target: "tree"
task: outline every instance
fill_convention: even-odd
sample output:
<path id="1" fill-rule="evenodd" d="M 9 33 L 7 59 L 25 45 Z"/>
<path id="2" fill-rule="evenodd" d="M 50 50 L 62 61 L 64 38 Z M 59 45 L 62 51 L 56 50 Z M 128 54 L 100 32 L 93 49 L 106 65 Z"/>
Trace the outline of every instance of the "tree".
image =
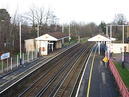
<path id="1" fill-rule="evenodd" d="M 7 49 L 10 42 L 9 43 L 10 35 L 9 31 L 10 21 L 10 16 L 6 9 L 0 9 L 0 51 L 5 51 Z"/>
<path id="2" fill-rule="evenodd" d="M 106 34 L 106 23 L 102 21 L 99 25 L 100 31 L 105 34 Z"/>
<path id="3" fill-rule="evenodd" d="M 123 15 L 125 14 L 117 14 L 114 19 L 113 23 L 116 24 L 117 24 L 121 25 L 126 24 L 127 21 L 125 16 Z"/>
<path id="4" fill-rule="evenodd" d="M 36 37 L 37 33 L 36 35 L 38 25 L 41 25 L 39 26 L 40 34 L 41 36 L 43 33 L 47 33 L 49 31 L 55 31 L 55 30 L 57 27 L 56 22 L 57 24 L 57 20 L 58 21 L 56 16 L 55 16 L 54 12 L 49 9 L 47 10 L 44 8 L 38 8 L 34 7 L 32 8 L 31 8 L 29 12 L 28 12 L 26 16 L 24 16 L 25 18 L 29 23 L 32 27 L 32 31 L 31 31 Z"/>
<path id="5" fill-rule="evenodd" d="M 74 21 L 73 20 L 70 24 L 70 31 L 72 33 L 75 35 L 77 34 L 78 36 L 78 34 L 82 37 L 90 37 L 97 34 L 98 32 L 99 34 L 99 31 L 98 26 L 94 23 L 87 23 L 89 24 L 82 23 L 78 23 Z M 69 32 L 69 25 L 67 24 L 65 24 L 64 27 L 64 32 L 67 33 Z"/>
<path id="6" fill-rule="evenodd" d="M 124 14 L 118 13 L 120 14 L 115 15 L 115 17 L 112 23 L 112 24 L 121 25 L 125 25 L 127 22 L 126 18 Z M 122 39 L 122 27 L 118 26 L 113 26 L 112 29 L 112 36 L 116 38 L 117 38 L 118 41 L 121 41 Z M 126 32 L 125 31 L 125 33 L 126 33 Z"/>

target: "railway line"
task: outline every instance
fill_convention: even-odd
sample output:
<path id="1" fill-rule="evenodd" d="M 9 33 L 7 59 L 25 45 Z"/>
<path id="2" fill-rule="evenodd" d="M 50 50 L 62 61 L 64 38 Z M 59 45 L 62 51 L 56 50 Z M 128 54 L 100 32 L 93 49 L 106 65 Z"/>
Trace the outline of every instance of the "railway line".
<path id="1" fill-rule="evenodd" d="M 63 69 L 67 66 L 65 65 L 69 62 L 67 61 L 66 64 L 64 60 L 70 60 L 69 58 L 72 57 L 72 56 L 75 52 L 76 51 L 80 48 L 79 47 L 75 50 L 74 50 L 70 53 L 68 53 L 67 57 L 64 57 L 62 58 L 58 61 L 57 61 L 55 65 L 48 70 L 48 72 L 46 72 L 42 77 L 41 75 L 41 79 L 40 77 L 36 82 L 34 82 L 32 86 L 27 89 L 21 96 L 23 97 L 27 96 L 25 95 L 32 97 L 30 96 L 34 96 L 32 95 L 37 93 L 35 93 L 36 91 L 35 92 L 36 87 L 39 87 L 40 85 L 41 88 L 37 88 L 38 90 L 38 92 L 42 87 L 43 86 L 45 90 L 45 87 L 47 87 L 51 81 L 55 79 L 59 74 L 62 70 L 63 72 Z M 65 54 L 64 56 L 66 56 Z"/>
<path id="2" fill-rule="evenodd" d="M 88 53 L 88 52 L 90 49 L 90 47 L 84 50 L 82 50 L 83 54 L 82 52 L 81 57 L 80 55 L 77 61 L 76 59 L 76 61 L 65 77 L 65 78 L 62 79 L 59 85 L 56 86 L 58 87 L 54 87 L 56 88 L 52 91 L 51 92 L 50 94 L 45 97 L 72 97 L 73 94 L 76 89 L 75 88 L 77 84 L 80 79 L 81 78 L 79 78 L 81 74 L 84 67 L 84 65 L 87 59 Z M 44 95 L 40 96 L 37 97 L 43 97 Z M 81 64 L 83 65 L 80 65 Z"/>
<path id="3" fill-rule="evenodd" d="M 65 82 L 65 84 L 69 82 L 68 81 L 66 82 L 64 81 L 65 79 L 66 78 L 70 75 L 68 74 L 72 74 L 72 73 L 76 68 L 77 70 L 77 64 L 76 63 L 78 60 L 75 62 L 70 64 L 71 66 L 71 68 L 64 68 L 66 69 L 62 71 L 64 71 L 64 75 L 60 75 L 62 76 L 55 81 L 56 82 L 51 83 L 51 85 L 47 87 L 47 90 L 46 91 L 42 91 L 42 90 L 38 93 L 39 94 L 35 96 L 37 97 L 53 97 L 53 95 L 58 88 L 59 88 L 60 84 Z M 58 94 L 59 97 L 60 97 L 62 96 Z M 70 79 L 71 81 L 71 78 L 67 78 Z M 69 97 L 68 94 L 67 97 Z M 83 51 L 83 50 L 82 49 L 82 51 Z M 75 57 L 75 56 L 74 55 L 74 57 Z M 76 59 L 75 58 L 75 60 L 76 60 Z M 81 65 L 80 64 L 80 66 L 81 66 Z M 74 73 L 75 73 L 75 72 L 74 71 Z M 64 93 L 64 92 L 63 91 L 63 93 Z M 66 97 L 66 96 L 65 95 L 65 97 Z"/>
<path id="4" fill-rule="evenodd" d="M 15 96 L 22 97 L 68 97 L 72 96 L 72 93 L 74 93 L 74 90 L 77 84 L 81 74 L 84 67 L 84 63 L 86 62 L 90 49 L 93 45 L 94 44 L 85 43 L 87 44 L 79 44 L 71 48 L 57 57 L 52 60 L 28 76 L 6 91 L 2 94 L 1 93 L 2 97 L 17 97 Z M 16 90 L 18 91 L 15 91 Z"/>

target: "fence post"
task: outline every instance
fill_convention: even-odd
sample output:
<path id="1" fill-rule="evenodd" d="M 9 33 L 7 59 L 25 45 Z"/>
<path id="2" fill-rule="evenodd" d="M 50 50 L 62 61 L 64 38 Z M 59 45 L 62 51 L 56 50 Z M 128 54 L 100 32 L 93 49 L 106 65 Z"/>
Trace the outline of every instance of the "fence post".
<path id="1" fill-rule="evenodd" d="M 12 60 L 13 62 L 12 58 L 11 56 L 11 71 L 13 67 L 12 66 Z"/>
<path id="2" fill-rule="evenodd" d="M 36 60 L 36 51 L 34 51 L 34 57 Z"/>
<path id="3" fill-rule="evenodd" d="M 19 56 L 17 54 L 17 68 L 19 64 Z"/>
<path id="4" fill-rule="evenodd" d="M 2 59 L 2 61 L 2 74 L 3 72 L 3 66 L 4 64 Z"/>
<path id="5" fill-rule="evenodd" d="M 34 52 L 32 50 L 32 61 L 34 58 Z"/>
<path id="6" fill-rule="evenodd" d="M 36 49 L 36 59 L 38 56 L 38 51 Z"/>
<path id="7" fill-rule="evenodd" d="M 25 63 L 24 60 L 24 52 L 23 54 L 23 62 L 22 60 L 23 64 Z"/>
<path id="8" fill-rule="evenodd" d="M 9 70 L 8 65 L 9 65 L 8 58 L 7 60 L 7 72 Z"/>
<path id="9" fill-rule="evenodd" d="M 24 62 L 26 62 L 26 51 L 24 54 Z"/>
<path id="10" fill-rule="evenodd" d="M 27 63 L 27 51 L 25 54 L 25 60 Z"/>
<path id="11" fill-rule="evenodd" d="M 27 53 L 27 59 L 29 63 L 29 50 Z"/>

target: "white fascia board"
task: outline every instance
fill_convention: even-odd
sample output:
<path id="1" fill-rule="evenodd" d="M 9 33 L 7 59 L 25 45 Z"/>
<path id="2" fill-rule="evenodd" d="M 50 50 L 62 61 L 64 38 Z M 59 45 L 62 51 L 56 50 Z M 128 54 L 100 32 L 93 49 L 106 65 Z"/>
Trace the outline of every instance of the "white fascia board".
<path id="1" fill-rule="evenodd" d="M 35 38 L 35 40 L 42 41 L 57 41 L 58 39 L 48 34 L 44 34 L 46 35 L 43 35 L 37 38 Z"/>
<path id="2" fill-rule="evenodd" d="M 87 40 L 89 41 L 112 41 L 110 39 L 105 37 L 101 35 L 97 35 L 89 39 Z"/>

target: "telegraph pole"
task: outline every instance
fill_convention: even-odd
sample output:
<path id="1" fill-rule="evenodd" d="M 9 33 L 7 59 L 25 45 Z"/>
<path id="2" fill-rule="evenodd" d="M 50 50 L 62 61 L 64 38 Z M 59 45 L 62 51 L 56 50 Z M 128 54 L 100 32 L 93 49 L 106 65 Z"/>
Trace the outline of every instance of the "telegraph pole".
<path id="1" fill-rule="evenodd" d="M 106 35 L 108 38 L 108 26 L 106 26 Z"/>

